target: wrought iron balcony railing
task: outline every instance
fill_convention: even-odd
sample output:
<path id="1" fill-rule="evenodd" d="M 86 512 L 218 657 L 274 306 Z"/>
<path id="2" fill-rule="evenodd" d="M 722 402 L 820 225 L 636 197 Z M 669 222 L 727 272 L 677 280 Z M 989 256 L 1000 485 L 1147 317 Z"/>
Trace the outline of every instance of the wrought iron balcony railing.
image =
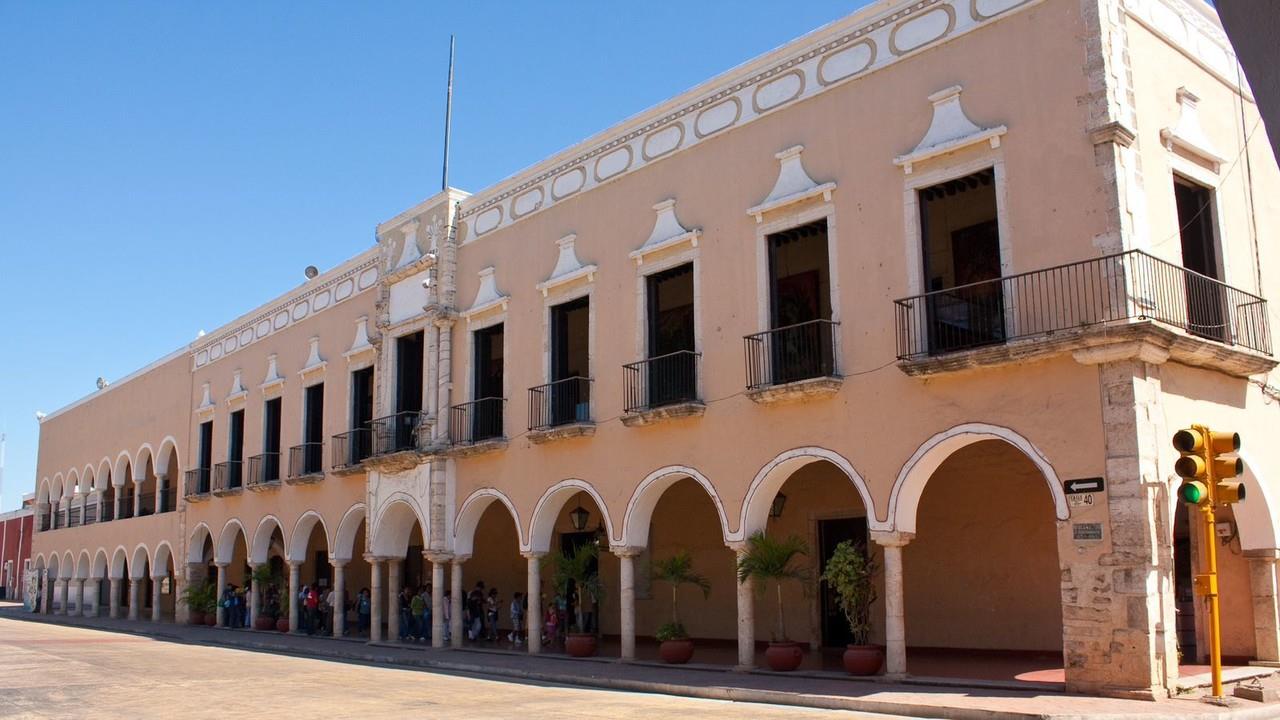
<path id="1" fill-rule="evenodd" d="M 139 516 L 146 516 L 154 514 L 157 510 L 156 505 L 157 495 L 153 492 L 148 493 L 142 493 L 140 497 Z"/>
<path id="2" fill-rule="evenodd" d="M 336 469 L 344 469 L 356 467 L 373 454 L 373 429 L 367 428 L 356 428 L 332 437 L 332 466 Z"/>
<path id="3" fill-rule="evenodd" d="M 1152 320 L 1210 340 L 1271 354 L 1266 300 L 1136 249 L 1116 254 L 942 290 L 895 301 L 898 359 L 915 359 L 1074 330 L 1138 320 Z"/>
<path id="4" fill-rule="evenodd" d="M 416 450 L 418 446 L 417 438 L 418 430 L 424 416 L 421 411 L 404 411 L 385 417 L 376 419 L 371 422 L 374 439 L 374 455 L 385 455 L 408 450 Z"/>
<path id="5" fill-rule="evenodd" d="M 38 531 L 42 532 L 50 530 L 50 516 L 47 514 L 41 514 L 38 519 Z"/>
<path id="6" fill-rule="evenodd" d="M 561 425 L 590 422 L 591 418 L 591 379 L 579 376 L 575 376 L 529 389 L 529 430 L 533 431 L 544 430 Z"/>
<path id="7" fill-rule="evenodd" d="M 289 478 L 295 478 L 323 474 L 324 470 L 322 459 L 323 455 L 323 443 L 314 442 L 300 444 L 289 449 Z"/>
<path id="8" fill-rule="evenodd" d="M 450 407 L 450 436 L 454 444 L 472 444 L 486 440 L 504 437 L 504 418 L 505 398 L 495 397 L 488 397 Z"/>
<path id="9" fill-rule="evenodd" d="M 78 527 L 81 523 L 81 507 L 71 507 L 69 510 L 68 527 Z"/>
<path id="10" fill-rule="evenodd" d="M 119 515 L 119 519 L 129 519 L 135 516 L 134 497 L 133 493 L 127 495 L 123 495 L 121 499 L 121 509 Z"/>
<path id="11" fill-rule="evenodd" d="M 257 486 L 262 486 L 280 481 L 280 453 L 272 452 L 253 456 L 248 459 L 248 474 L 246 478 L 246 486 L 252 487 Z"/>
<path id="12" fill-rule="evenodd" d="M 158 492 L 157 497 L 157 504 L 156 513 L 174 512 L 177 508 L 177 497 L 176 488 L 171 483 Z"/>
<path id="13" fill-rule="evenodd" d="M 207 495 L 211 490 L 211 476 L 209 468 L 196 468 L 185 471 L 185 493 L 187 497 Z"/>
<path id="14" fill-rule="evenodd" d="M 98 520 L 98 505 L 95 503 L 85 504 L 83 515 L 83 524 L 88 525 L 96 523 Z"/>
<path id="15" fill-rule="evenodd" d="M 105 498 L 101 505 L 101 517 L 100 522 L 106 522 L 114 520 L 114 500 L 107 501 Z"/>
<path id="16" fill-rule="evenodd" d="M 837 377 L 835 342 L 839 323 L 830 320 L 818 319 L 745 336 L 747 387 L 752 390 L 823 377 Z"/>
<path id="17" fill-rule="evenodd" d="M 214 493 L 236 490 L 242 487 L 242 462 L 237 460 L 220 463 L 214 466 L 212 489 Z"/>
<path id="18" fill-rule="evenodd" d="M 700 353 L 684 350 L 624 365 L 624 412 L 632 413 L 665 406 L 697 400 L 697 375 Z"/>

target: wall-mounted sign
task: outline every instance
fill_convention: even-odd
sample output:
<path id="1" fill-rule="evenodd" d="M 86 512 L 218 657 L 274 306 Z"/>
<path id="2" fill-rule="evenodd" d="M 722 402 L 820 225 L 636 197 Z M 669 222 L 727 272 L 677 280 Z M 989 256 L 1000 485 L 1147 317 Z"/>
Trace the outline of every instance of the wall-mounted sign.
<path id="1" fill-rule="evenodd" d="M 1103 533 L 1102 523 L 1075 523 L 1072 527 L 1074 541 L 1102 541 Z"/>
<path id="2" fill-rule="evenodd" d="M 1071 479 L 1063 482 L 1064 492 L 1068 495 L 1077 494 L 1102 492 L 1105 488 L 1103 477 L 1094 477 L 1092 478 Z"/>

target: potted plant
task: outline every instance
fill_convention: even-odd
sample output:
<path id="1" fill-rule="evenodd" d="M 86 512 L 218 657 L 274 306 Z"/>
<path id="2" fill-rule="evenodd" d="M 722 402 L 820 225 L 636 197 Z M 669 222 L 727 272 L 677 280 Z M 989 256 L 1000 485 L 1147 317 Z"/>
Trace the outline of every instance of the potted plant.
<path id="1" fill-rule="evenodd" d="M 810 578 L 808 569 L 798 559 L 809 554 L 807 544 L 797 536 L 793 535 L 781 540 L 771 538 L 759 530 L 748 539 L 747 549 L 738 559 L 738 579 L 741 584 L 752 578 L 759 583 L 761 593 L 767 583 L 772 582 L 776 586 L 777 600 L 776 623 L 771 641 L 766 651 L 766 660 L 773 671 L 790 671 L 798 668 L 803 658 L 803 650 L 800 644 L 787 639 L 783 600 L 783 583 L 789 579 L 804 583 Z"/>
<path id="2" fill-rule="evenodd" d="M 693 570 L 691 554 L 686 550 L 682 550 L 671 557 L 654 563 L 652 569 L 652 579 L 670 584 L 672 595 L 672 620 L 658 628 L 655 636 L 660 643 L 660 655 L 663 661 L 670 664 L 684 664 L 690 660 L 694 651 L 694 645 L 680 619 L 678 611 L 678 591 L 681 585 L 693 585 L 701 589 L 705 599 L 709 595 L 710 583 L 706 578 Z"/>
<path id="3" fill-rule="evenodd" d="M 277 578 L 273 573 L 270 565 L 263 564 L 257 566 L 252 572 L 251 577 L 252 587 L 257 587 L 260 594 L 269 586 L 276 584 Z M 271 615 L 263 604 L 259 602 L 258 614 L 253 621 L 254 629 L 262 631 L 269 631 L 276 627 L 277 619 Z"/>
<path id="4" fill-rule="evenodd" d="M 864 547 L 847 540 L 838 544 L 826 565 L 822 577 L 836 594 L 839 606 L 849 625 L 853 642 L 847 646 L 842 659 L 846 671 L 854 675 L 870 675 L 878 673 L 884 661 L 883 647 L 869 644 L 868 640 L 871 628 L 870 615 L 871 605 L 878 599 L 873 580 L 877 569 L 875 564 L 866 554 Z"/>
<path id="5" fill-rule="evenodd" d="M 577 593 L 577 601 L 573 603 L 573 612 L 568 621 L 565 645 L 567 653 L 574 657 L 585 657 L 595 655 L 598 648 L 597 636 L 592 632 L 588 632 L 584 618 L 583 606 L 589 597 L 597 601 L 603 597 L 603 591 L 596 568 L 598 549 L 594 544 L 585 544 L 575 549 L 572 554 L 560 553 L 555 556 L 555 573 L 553 582 L 555 587 L 564 589 L 566 599 L 571 597 L 571 591 Z"/>
<path id="6" fill-rule="evenodd" d="M 199 584 L 187 584 L 184 588 L 180 599 L 189 608 L 189 623 L 195 625 L 205 625 L 207 614 L 216 613 L 216 594 L 212 581 Z"/>
<path id="7" fill-rule="evenodd" d="M 290 593 L 286 591 L 279 592 L 279 616 L 275 622 L 275 627 L 278 632 L 285 633 L 289 632 L 289 609 L 291 600 Z"/>

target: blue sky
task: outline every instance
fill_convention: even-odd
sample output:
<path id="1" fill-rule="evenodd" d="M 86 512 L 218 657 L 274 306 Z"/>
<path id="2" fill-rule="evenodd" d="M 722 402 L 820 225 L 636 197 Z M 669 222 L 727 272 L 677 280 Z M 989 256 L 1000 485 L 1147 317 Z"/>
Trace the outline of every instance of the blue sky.
<path id="1" fill-rule="evenodd" d="M 52 411 L 92 391 L 96 377 L 119 378 L 300 282 L 305 265 L 331 267 L 373 243 L 373 226 L 438 190 L 448 34 L 458 34 L 451 184 L 473 192 L 691 86 L 866 4 L 864 0 L 780 4 L 775 2 L 618 3 L 612 2 L 332 3 L 0 2 L 0 426 L 9 438 L 0 509 L 13 509 L 34 486 L 38 433 L 35 411 Z"/>

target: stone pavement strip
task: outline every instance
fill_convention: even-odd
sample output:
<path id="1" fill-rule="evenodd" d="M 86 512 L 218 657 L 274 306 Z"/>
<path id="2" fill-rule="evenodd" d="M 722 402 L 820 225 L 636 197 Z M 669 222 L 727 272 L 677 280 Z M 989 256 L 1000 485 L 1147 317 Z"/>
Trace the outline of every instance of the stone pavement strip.
<path id="1" fill-rule="evenodd" d="M 438 650 L 420 646 L 372 645 L 356 640 L 136 621 L 29 614 L 19 607 L 0 608 L 0 619 L 24 620 L 143 635 L 181 643 L 238 648 L 303 657 L 418 668 L 446 673 L 482 676 L 512 680 L 731 701 L 936 718 L 1042 718 L 1046 720 L 1159 718 L 1233 720 L 1280 717 L 1280 706 L 1233 699 L 1228 707 L 1214 706 L 1192 696 L 1154 702 L 1070 695 L 1059 692 L 1016 690 L 977 685 L 938 687 L 843 677 L 833 673 L 828 676 L 735 672 L 722 668 L 682 668 L 605 660 L 585 661 L 556 656 L 531 657 L 526 654 L 477 650 Z"/>

